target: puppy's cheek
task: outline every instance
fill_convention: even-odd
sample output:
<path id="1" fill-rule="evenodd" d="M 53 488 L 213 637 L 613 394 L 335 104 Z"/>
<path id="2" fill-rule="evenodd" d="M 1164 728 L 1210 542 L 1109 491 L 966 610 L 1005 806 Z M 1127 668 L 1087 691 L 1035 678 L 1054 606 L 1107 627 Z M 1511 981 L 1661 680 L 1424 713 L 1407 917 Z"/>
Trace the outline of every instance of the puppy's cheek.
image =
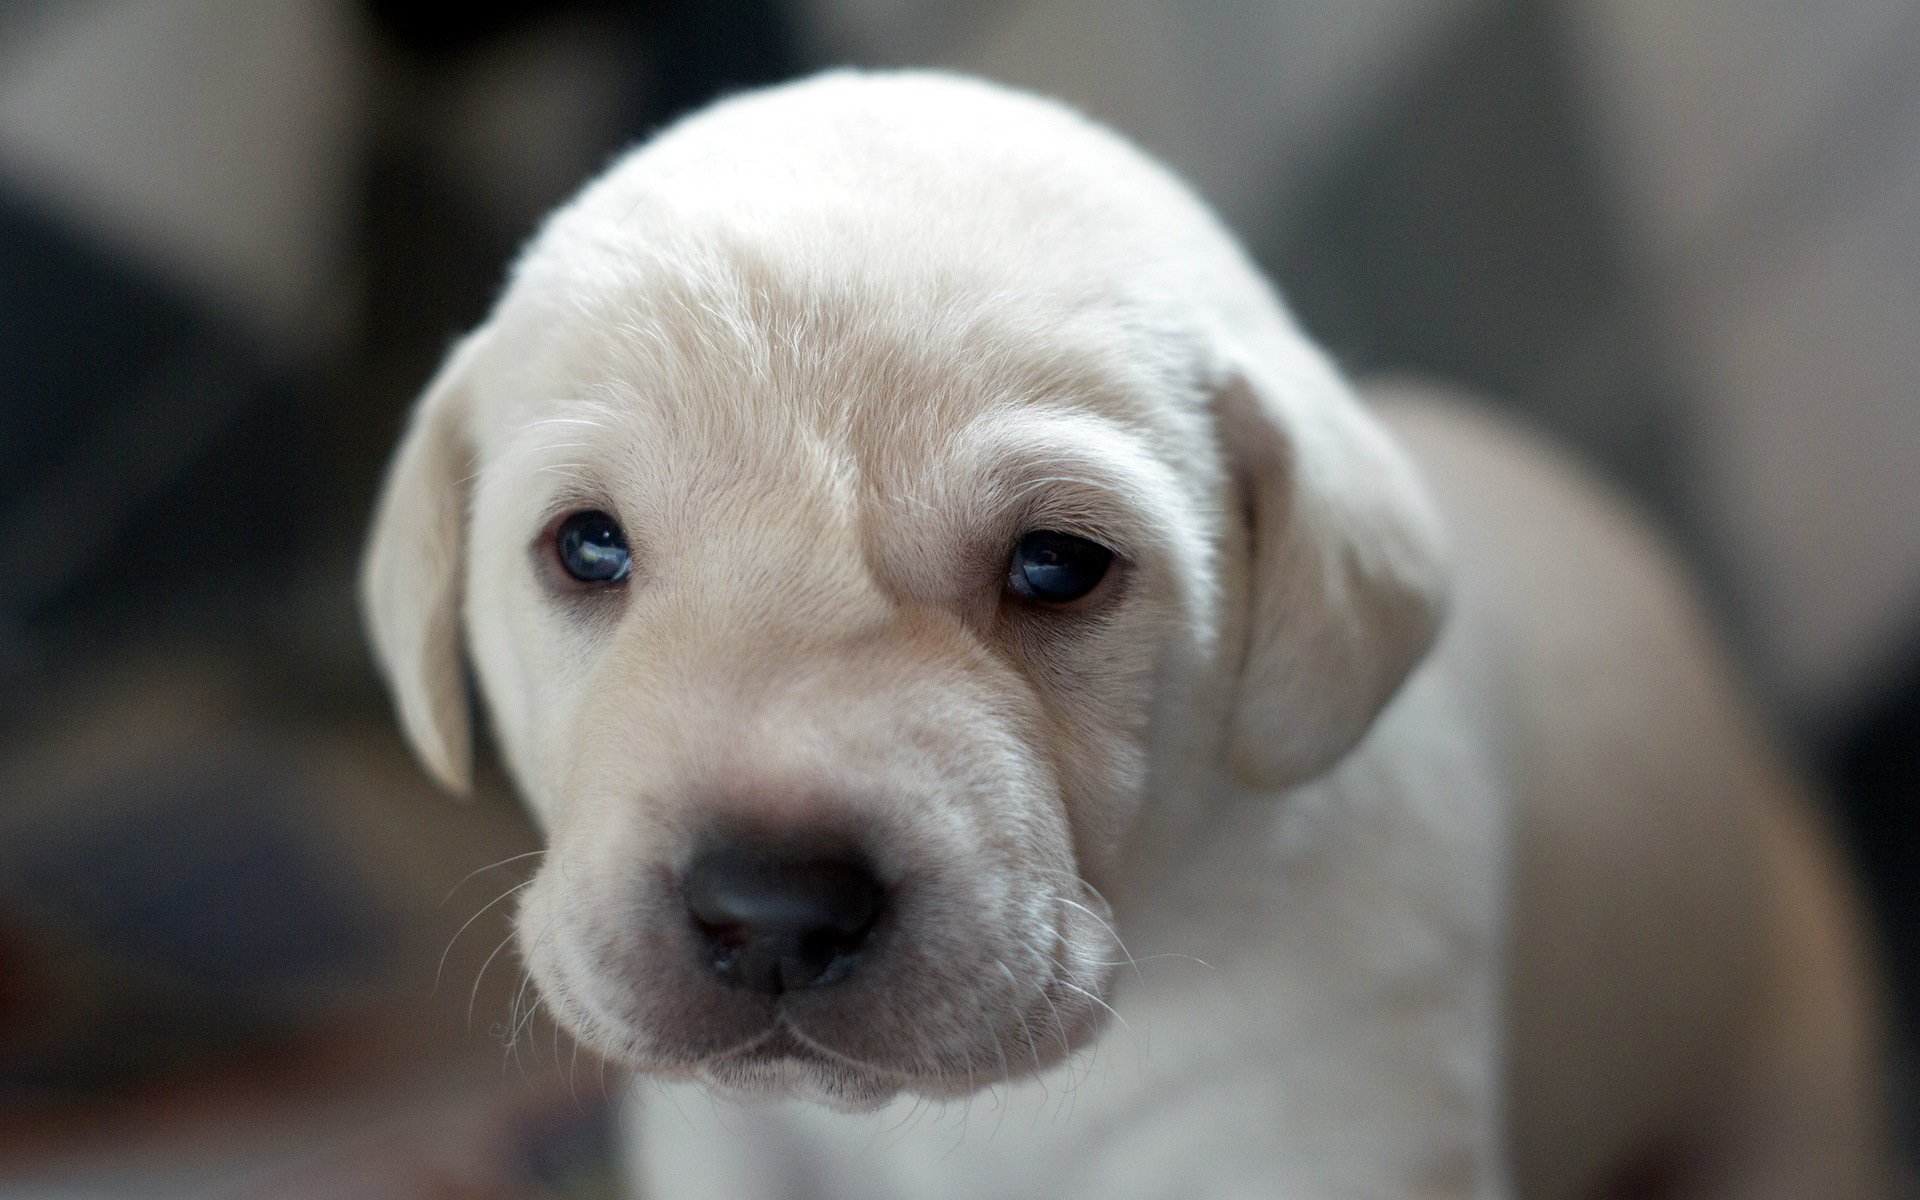
<path id="1" fill-rule="evenodd" d="M 1099 721 L 1076 724 L 1061 723 L 1059 734 L 1046 749 L 1059 779 L 1057 803 L 1071 832 L 1077 874 L 1089 878 L 1103 877 L 1123 850 L 1128 835 L 1137 820 L 1147 789 L 1149 760 L 1142 733 L 1132 721 Z"/>
<path id="2" fill-rule="evenodd" d="M 1133 619 L 1105 630 L 1069 655 L 1062 655 L 1035 679 L 1039 701 L 1045 713 L 1043 737 L 1034 751 L 1045 755 L 1058 781 L 1059 798 L 1072 828 L 1083 871 L 1098 875 L 1119 853 L 1146 794 L 1157 644 L 1154 633 L 1163 626 L 1155 613 L 1131 613 Z M 1139 607 L 1150 597 L 1134 600 Z"/>
<path id="3" fill-rule="evenodd" d="M 555 835 L 570 798 L 593 790 L 592 755 L 583 753 L 584 719 L 620 689 L 607 687 L 603 661 L 607 627 L 586 625 L 557 609 L 531 576 L 517 522 L 523 517 L 519 509 L 492 518 L 492 525 L 513 533 L 483 534 L 477 513 L 465 613 L 467 639 L 476 682 L 497 747 L 527 811 L 545 834 Z"/>
<path id="4" fill-rule="evenodd" d="M 523 891 L 516 923 L 517 948 L 526 971 L 555 1020 L 579 1043 L 611 1057 L 629 1057 L 632 1050 L 632 1035 L 621 1028 L 621 1024 L 591 999 L 589 982 L 560 927 L 550 879 L 543 870 Z"/>
<path id="5" fill-rule="evenodd" d="M 539 615 L 529 597 L 520 594 L 498 547 L 510 539 L 498 525 L 476 512 L 467 540 L 471 549 L 463 615 L 468 654 L 495 743 L 523 798 L 530 800 L 545 793 L 539 771 L 544 731 L 539 728 L 540 706 L 534 702 L 536 689 L 543 685 L 544 633 L 536 627 Z"/>
<path id="6" fill-rule="evenodd" d="M 637 1066 L 655 1058 L 657 1050 L 630 992 L 607 967 L 628 957 L 610 931 L 616 923 L 595 918 L 599 908 L 589 893 L 584 896 L 571 873 L 551 859 L 524 892 L 515 934 L 526 971 L 557 1021 L 584 1046 L 606 1056 Z"/>
<path id="7" fill-rule="evenodd" d="M 594 845 L 591 839 L 565 838 L 550 851 L 537 890 L 528 899 L 520 939 L 533 978 L 561 1021 L 588 1047 L 644 1071 L 675 1073 L 706 1057 L 732 1049 L 766 1029 L 772 1017 L 770 1001 L 744 993 L 720 993 L 694 943 L 679 889 L 659 860 L 658 849 L 643 840 L 610 835 Z"/>

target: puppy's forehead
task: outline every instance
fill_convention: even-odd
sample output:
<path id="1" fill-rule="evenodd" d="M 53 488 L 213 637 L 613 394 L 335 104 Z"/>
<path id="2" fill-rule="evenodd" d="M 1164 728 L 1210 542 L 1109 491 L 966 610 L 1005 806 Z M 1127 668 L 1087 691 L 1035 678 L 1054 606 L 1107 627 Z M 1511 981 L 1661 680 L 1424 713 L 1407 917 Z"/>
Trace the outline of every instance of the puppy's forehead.
<path id="1" fill-rule="evenodd" d="M 591 272 L 567 265 L 554 278 L 526 269 L 495 320 L 503 341 L 517 348 L 507 368 L 517 379 L 500 398 L 512 437 L 606 455 L 618 445 L 624 465 L 670 463 L 684 486 L 708 469 L 731 480 L 853 470 L 872 482 L 905 484 L 990 452 L 1016 456 L 1043 448 L 1079 419 L 1165 442 L 1182 422 L 1161 363 L 1144 353 L 1122 297 L 1093 297 L 1059 288 L 1009 287 L 989 269 L 898 258 L 854 240 L 836 265 L 721 229 L 630 248 L 624 261 Z"/>

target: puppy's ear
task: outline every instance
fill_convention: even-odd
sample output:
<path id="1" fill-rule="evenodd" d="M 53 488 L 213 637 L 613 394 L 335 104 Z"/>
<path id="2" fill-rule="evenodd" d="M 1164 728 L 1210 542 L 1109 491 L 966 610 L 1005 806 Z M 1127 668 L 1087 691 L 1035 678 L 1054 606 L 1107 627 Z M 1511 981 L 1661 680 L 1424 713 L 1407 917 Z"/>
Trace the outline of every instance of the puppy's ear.
<path id="1" fill-rule="evenodd" d="M 1291 336 L 1255 352 L 1231 349 L 1226 380 L 1215 397 L 1223 447 L 1244 501 L 1250 555 L 1245 658 L 1237 685 L 1230 748 L 1235 769 L 1259 786 L 1279 787 L 1305 781 L 1329 769 L 1355 745 L 1432 645 L 1445 612 L 1448 570 L 1438 516 L 1411 464 L 1329 361 L 1300 337 Z"/>
<path id="2" fill-rule="evenodd" d="M 463 432 L 469 376 L 482 336 L 475 332 L 454 349 L 417 404 L 383 485 L 360 573 L 360 599 L 377 660 L 395 702 L 403 729 L 419 759 L 446 788 L 463 795 L 469 790 L 471 774 L 471 723 L 462 668 L 461 612 L 468 474 L 472 457 Z"/>

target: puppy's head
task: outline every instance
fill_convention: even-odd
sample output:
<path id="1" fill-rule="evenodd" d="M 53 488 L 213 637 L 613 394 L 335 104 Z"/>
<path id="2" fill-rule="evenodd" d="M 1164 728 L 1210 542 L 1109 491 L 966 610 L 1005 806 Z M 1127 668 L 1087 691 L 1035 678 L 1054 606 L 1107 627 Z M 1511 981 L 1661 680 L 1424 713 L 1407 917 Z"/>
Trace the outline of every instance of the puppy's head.
<path id="1" fill-rule="evenodd" d="M 870 1105 L 901 1091 L 950 1096 L 1054 1064 L 1098 1032 L 1117 953 L 1105 903 L 1087 881 L 1109 876 L 1143 803 L 1178 802 L 1204 778 L 1166 779 L 1167 763 L 1227 762 L 1268 788 L 1310 777 L 1346 753 L 1432 639 L 1441 585 L 1430 520 L 1405 466 L 1185 192 L 1119 142 L 1051 105 L 958 80 L 839 76 L 734 102 L 686 124 L 627 159 L 549 222 L 524 255 L 493 316 L 455 351 L 419 405 L 381 500 L 362 585 L 374 641 L 415 749 L 450 787 L 466 786 L 470 734 L 460 662 L 470 657 L 508 762 L 551 843 L 519 909 L 519 945 L 544 999 L 585 1043 L 649 1071 L 693 1075 L 725 1090 Z"/>

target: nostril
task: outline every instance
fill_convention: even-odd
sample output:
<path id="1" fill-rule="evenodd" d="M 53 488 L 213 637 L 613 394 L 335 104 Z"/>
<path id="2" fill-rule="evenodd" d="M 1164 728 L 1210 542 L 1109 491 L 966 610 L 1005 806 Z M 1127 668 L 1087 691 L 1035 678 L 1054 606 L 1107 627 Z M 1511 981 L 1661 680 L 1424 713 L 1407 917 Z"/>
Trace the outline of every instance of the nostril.
<path id="1" fill-rule="evenodd" d="M 849 975 L 883 904 L 884 889 L 870 869 L 857 858 L 802 856 L 742 846 L 723 846 L 700 853 L 684 872 L 684 900 L 713 972 L 727 983 L 766 993 L 838 982 Z"/>

